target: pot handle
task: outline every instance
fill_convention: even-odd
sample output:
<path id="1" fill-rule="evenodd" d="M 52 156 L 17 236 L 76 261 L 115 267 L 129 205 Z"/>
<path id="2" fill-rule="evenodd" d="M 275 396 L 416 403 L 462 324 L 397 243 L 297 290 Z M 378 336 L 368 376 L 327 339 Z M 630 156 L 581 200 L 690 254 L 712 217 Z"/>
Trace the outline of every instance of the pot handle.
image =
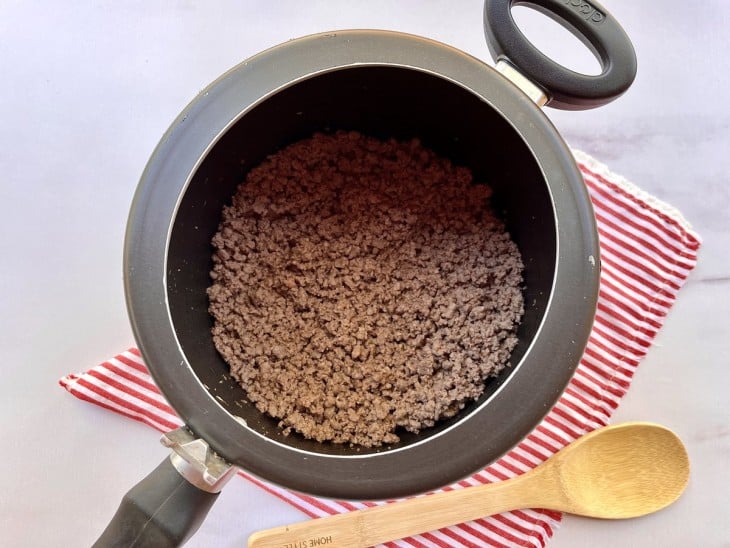
<path id="1" fill-rule="evenodd" d="M 157 468 L 129 491 L 123 498 L 119 508 L 103 533 L 93 546 L 97 548 L 162 548 L 180 546 L 184 543 L 196 532 L 219 494 L 204 491 L 191 484 L 176 469 L 168 457 Z"/>
<path id="2" fill-rule="evenodd" d="M 620 25 L 598 2 L 583 0 L 484 0 L 484 28 L 490 53 L 495 61 L 506 61 L 546 93 L 548 106 L 568 110 L 581 110 L 601 106 L 617 98 L 629 88 L 635 78 L 637 67 L 636 57 L 632 43 Z M 533 46 L 517 27 L 510 9 L 517 5 L 528 6 L 550 17 L 575 35 L 595 54 L 601 65 L 602 73 L 594 76 L 577 73 L 550 59 Z"/>

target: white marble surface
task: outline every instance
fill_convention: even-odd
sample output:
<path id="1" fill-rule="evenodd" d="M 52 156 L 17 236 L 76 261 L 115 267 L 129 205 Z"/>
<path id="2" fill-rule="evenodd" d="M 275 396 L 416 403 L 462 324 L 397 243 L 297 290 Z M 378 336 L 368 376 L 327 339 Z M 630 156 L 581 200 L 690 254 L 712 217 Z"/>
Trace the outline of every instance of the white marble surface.
<path id="1" fill-rule="evenodd" d="M 114 512 L 122 494 L 165 456 L 155 431 L 70 397 L 55 383 L 63 374 L 87 368 L 134 343 L 124 307 L 121 263 L 123 234 L 129 203 L 140 174 L 154 146 L 173 118 L 202 87 L 248 56 L 290 38 L 314 32 L 353 27 L 386 28 L 430 36 L 488 60 L 481 29 L 481 0 L 343 1 L 90 2 L 6 0 L 0 4 L 0 250 L 0 345 L 3 369 L 0 420 L 3 441 L 3 487 L 0 491 L 0 546 L 88 546 Z M 730 477 L 729 333 L 730 241 L 727 214 L 730 204 L 730 83 L 728 66 L 730 3 L 720 0 L 702 2 L 605 0 L 635 42 L 640 68 L 635 85 L 620 101 L 591 112 L 553 112 L 549 114 L 571 145 L 592 154 L 648 191 L 679 208 L 704 239 L 701 258 L 614 420 L 654 420 L 673 428 L 686 442 L 692 461 L 692 477 L 687 493 L 674 506 L 651 517 L 621 522 L 606 522 L 568 517 L 550 545 L 556 548 L 632 546 L 730 546 Z M 256 529 L 303 518 L 296 510 L 241 480 L 228 486 L 190 546 L 244 546 L 247 535 Z M 529 23 L 537 40 L 550 41 L 545 25 Z M 564 41 L 556 41 L 571 61 L 582 58 Z"/>

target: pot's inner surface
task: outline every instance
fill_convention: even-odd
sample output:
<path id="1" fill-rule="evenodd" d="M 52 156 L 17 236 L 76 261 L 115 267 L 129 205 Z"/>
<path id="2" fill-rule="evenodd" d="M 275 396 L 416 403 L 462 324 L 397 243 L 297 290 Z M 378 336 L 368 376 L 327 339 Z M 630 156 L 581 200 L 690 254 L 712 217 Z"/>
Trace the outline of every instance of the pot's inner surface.
<path id="1" fill-rule="evenodd" d="M 476 95 L 451 82 L 420 71 L 396 67 L 370 66 L 347 68 L 312 77 L 276 93 L 245 114 L 214 145 L 191 180 L 175 218 L 168 251 L 167 288 L 170 311 L 179 343 L 196 374 L 214 398 L 232 414 L 244 419 L 248 427 L 282 443 L 318 453 L 363 454 L 367 450 L 305 440 L 297 434 L 281 435 L 274 420 L 264 416 L 249 402 L 237 382 L 228 375 L 228 368 L 213 346 L 206 288 L 212 283 L 209 274 L 212 267 L 210 241 L 220 222 L 221 212 L 249 170 L 274 151 L 315 132 L 352 129 L 381 138 L 420 138 L 424 145 L 460 165 L 469 166 L 478 181 L 486 181 L 495 191 L 493 202 L 522 253 L 525 269 L 525 312 L 519 332 L 519 342 L 512 355 L 511 364 L 517 365 L 537 332 L 546 309 L 554 277 L 556 252 L 556 231 L 552 203 L 544 178 L 531 152 L 514 128 L 496 111 Z M 496 379 L 490 379 L 481 398 L 458 415 L 416 435 L 400 431 L 401 447 L 433 435 L 466 416 L 494 393 L 514 369 L 508 367 Z"/>

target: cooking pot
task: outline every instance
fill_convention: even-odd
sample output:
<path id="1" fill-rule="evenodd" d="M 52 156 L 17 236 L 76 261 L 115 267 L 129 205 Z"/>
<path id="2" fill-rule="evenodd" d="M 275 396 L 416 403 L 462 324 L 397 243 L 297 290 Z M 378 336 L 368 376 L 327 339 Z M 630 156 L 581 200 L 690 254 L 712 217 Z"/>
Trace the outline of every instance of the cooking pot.
<path id="1" fill-rule="evenodd" d="M 637 65 L 631 43 L 617 22 L 598 3 L 581 0 L 486 0 L 484 8 L 485 35 L 498 70 L 452 47 L 420 37 L 385 31 L 352 30 L 308 36 L 274 47 L 236 66 L 200 93 L 173 123 L 156 148 L 142 176 L 131 208 L 124 250 L 125 285 L 128 308 L 136 340 L 156 384 L 187 426 L 162 437 L 173 454 L 127 494 L 98 546 L 160 546 L 181 544 L 196 530 L 223 485 L 238 468 L 287 488 L 320 496 L 348 499 L 383 499 L 413 495 L 450 484 L 488 465 L 516 445 L 536 426 L 561 395 L 579 361 L 591 329 L 598 294 L 599 246 L 590 199 L 570 151 L 540 107 L 583 109 L 599 106 L 621 95 L 633 81 Z M 251 404 L 213 345 L 206 289 L 210 284 L 212 241 L 224 208 L 250 169 L 279 148 L 314 133 L 349 128 L 377 137 L 418 138 L 428 147 L 473 171 L 476 180 L 487 180 L 494 190 L 493 201 L 523 256 L 525 312 L 509 367 L 488 381 L 483 395 L 457 415 L 417 434 L 404 433 L 398 444 L 372 449 L 311 441 L 295 434 L 284 436 L 274 419 L 261 413 Z M 510 8 L 524 3 L 547 14 L 575 33 L 592 49 L 604 68 L 599 76 L 581 75 L 560 66 L 535 49 L 515 25 Z"/>

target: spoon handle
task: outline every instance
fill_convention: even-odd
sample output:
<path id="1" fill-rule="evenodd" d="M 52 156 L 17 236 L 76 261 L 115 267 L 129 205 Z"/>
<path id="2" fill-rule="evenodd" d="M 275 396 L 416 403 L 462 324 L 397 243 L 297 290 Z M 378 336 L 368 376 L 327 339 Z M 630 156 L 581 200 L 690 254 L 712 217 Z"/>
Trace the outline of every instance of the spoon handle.
<path id="1" fill-rule="evenodd" d="M 248 548 L 287 548 L 334 547 L 363 548 L 495 514 L 514 509 L 528 507 L 544 498 L 539 493 L 546 488 L 544 480 L 550 481 L 550 474 L 542 474 L 541 481 L 533 481 L 542 470 L 538 467 L 532 471 L 507 481 L 428 495 L 394 503 L 259 531 L 250 536 L 248 542 Z"/>

